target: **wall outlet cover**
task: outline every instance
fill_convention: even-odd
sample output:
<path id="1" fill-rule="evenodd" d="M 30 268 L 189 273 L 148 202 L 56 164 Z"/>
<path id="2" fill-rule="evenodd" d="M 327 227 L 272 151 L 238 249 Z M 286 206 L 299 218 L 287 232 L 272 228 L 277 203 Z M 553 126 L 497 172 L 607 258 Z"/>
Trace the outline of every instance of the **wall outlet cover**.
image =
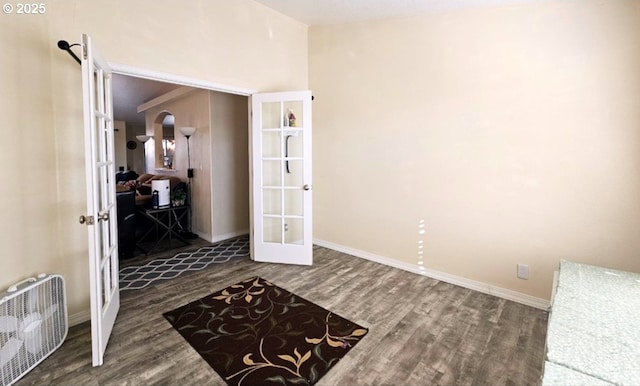
<path id="1" fill-rule="evenodd" d="M 529 277 L 529 268 L 527 264 L 518 264 L 517 267 L 517 276 L 518 278 L 527 280 Z"/>

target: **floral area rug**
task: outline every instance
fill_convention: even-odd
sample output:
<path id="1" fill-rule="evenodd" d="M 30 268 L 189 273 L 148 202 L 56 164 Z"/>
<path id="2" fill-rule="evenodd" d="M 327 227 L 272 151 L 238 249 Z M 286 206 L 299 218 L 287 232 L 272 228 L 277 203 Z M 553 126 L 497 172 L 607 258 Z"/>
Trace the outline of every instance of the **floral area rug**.
<path id="1" fill-rule="evenodd" d="M 324 375 L 359 341 L 367 334 L 368 330 L 348 320 L 322 308 L 259 277 L 253 277 L 164 314 L 164 316 L 173 326 L 216 372 L 230 385 L 313 385 Z"/>

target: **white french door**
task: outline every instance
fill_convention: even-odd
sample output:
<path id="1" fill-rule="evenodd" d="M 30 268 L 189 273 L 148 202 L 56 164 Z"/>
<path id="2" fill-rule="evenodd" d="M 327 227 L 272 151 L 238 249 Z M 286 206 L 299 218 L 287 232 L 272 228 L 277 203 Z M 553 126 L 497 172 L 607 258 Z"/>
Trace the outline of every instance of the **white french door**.
<path id="1" fill-rule="evenodd" d="M 82 34 L 82 45 L 83 49 L 82 62 L 83 96 L 87 206 L 87 214 L 80 217 L 80 222 L 87 225 L 88 231 L 90 278 L 92 347 L 92 360 L 93 366 L 103 365 L 104 353 L 119 309 L 118 254 L 117 224 L 115 189 L 114 138 L 112 95 L 112 75 L 109 67 L 92 46 L 90 37 Z"/>
<path id="2" fill-rule="evenodd" d="M 251 127 L 250 131 L 251 179 L 251 256 L 254 261 L 308 265 L 312 265 L 312 183 L 311 132 L 312 126 L 311 91 L 298 91 L 294 92 L 266 93 L 254 94 L 251 97 Z"/>

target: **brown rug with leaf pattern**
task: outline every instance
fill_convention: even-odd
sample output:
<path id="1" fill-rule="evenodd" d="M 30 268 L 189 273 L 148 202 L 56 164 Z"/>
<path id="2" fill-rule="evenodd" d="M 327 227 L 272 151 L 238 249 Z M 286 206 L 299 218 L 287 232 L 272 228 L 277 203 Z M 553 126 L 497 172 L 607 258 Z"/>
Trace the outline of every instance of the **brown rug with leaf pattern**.
<path id="1" fill-rule="evenodd" d="M 310 385 L 315 383 L 324 375 L 359 341 L 367 334 L 368 330 L 279 287 L 259 277 L 253 277 L 169 312 L 163 315 L 173 326 L 229 385 Z"/>

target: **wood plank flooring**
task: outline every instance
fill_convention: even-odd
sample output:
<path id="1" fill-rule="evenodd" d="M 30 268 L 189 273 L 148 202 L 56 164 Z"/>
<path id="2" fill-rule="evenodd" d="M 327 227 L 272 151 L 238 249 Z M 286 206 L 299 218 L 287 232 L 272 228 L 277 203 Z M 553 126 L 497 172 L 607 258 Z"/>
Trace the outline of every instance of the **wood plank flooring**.
<path id="1" fill-rule="evenodd" d="M 105 365 L 95 368 L 91 367 L 90 322 L 71 327 L 64 345 L 15 385 L 225 385 L 223 381 L 161 315 L 165 312 L 252 276 L 260 276 L 304 298 L 370 329 L 369 333 L 317 385 L 538 385 L 541 376 L 547 317 L 547 312 L 320 247 L 314 247 L 314 266 L 308 267 L 256 263 L 244 258 L 220 264 L 136 291 L 126 291 L 121 294 L 121 308 L 105 356 Z"/>

